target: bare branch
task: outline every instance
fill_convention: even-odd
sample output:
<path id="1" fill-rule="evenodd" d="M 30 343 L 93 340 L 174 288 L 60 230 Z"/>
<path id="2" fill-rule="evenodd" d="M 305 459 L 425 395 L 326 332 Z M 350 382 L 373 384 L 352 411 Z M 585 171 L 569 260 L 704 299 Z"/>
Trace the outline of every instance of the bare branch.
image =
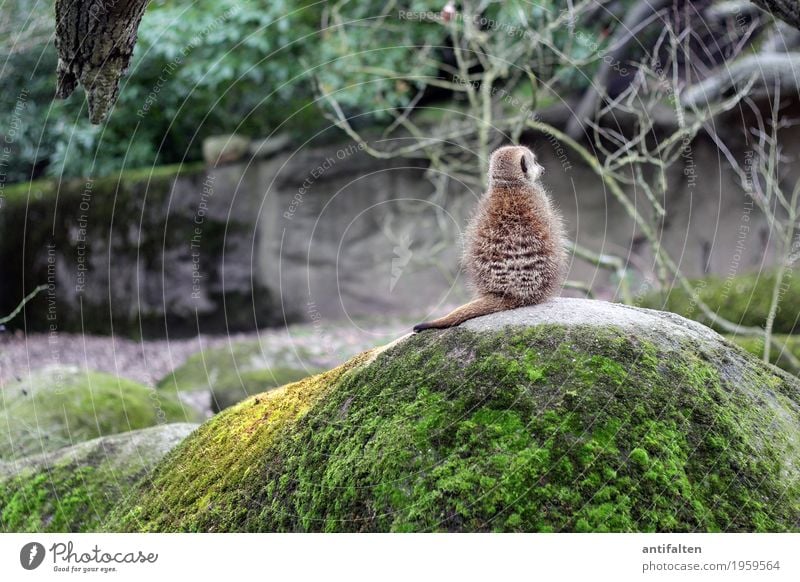
<path id="1" fill-rule="evenodd" d="M 614 64 L 620 62 L 624 57 L 630 43 L 636 38 L 636 34 L 659 17 L 659 11 L 670 4 L 673 0 L 650 0 L 636 5 L 626 16 L 615 32 L 610 43 L 613 48 L 609 51 L 600 68 L 576 109 L 575 113 L 568 126 L 566 132 L 569 136 L 574 138 L 578 137 L 583 130 L 585 121 L 594 112 L 611 75 Z"/>
<path id="2" fill-rule="evenodd" d="M 31 293 L 27 295 L 15 309 L 8 315 L 0 319 L 0 326 L 10 322 L 21 312 L 25 305 L 33 299 L 40 293 L 46 290 L 49 287 L 46 285 L 38 285 Z"/>
<path id="3" fill-rule="evenodd" d="M 731 64 L 726 64 L 715 74 L 701 82 L 687 88 L 681 96 L 681 102 L 686 107 L 705 107 L 731 92 L 741 92 L 747 84 L 754 85 L 757 81 L 759 89 L 771 88 L 776 80 L 780 81 L 782 87 L 797 92 L 800 88 L 797 72 L 800 65 L 800 53 L 772 53 L 754 55 L 743 58 Z"/>
<path id="4" fill-rule="evenodd" d="M 795 0 L 752 0 L 752 2 L 775 17 L 785 22 L 800 30 L 800 4 Z"/>

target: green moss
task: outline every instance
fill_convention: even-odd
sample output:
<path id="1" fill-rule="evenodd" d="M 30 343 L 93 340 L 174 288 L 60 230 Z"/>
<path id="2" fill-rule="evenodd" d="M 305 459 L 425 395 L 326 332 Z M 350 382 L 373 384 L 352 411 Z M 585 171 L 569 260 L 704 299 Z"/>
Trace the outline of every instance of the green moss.
<path id="1" fill-rule="evenodd" d="M 789 372 L 796 374 L 800 372 L 791 362 L 787 357 L 787 351 L 796 358 L 800 359 L 800 336 L 787 335 L 777 334 L 773 339 L 785 347 L 779 348 L 772 342 L 770 353 L 770 362 Z M 757 337 L 728 335 L 726 338 L 742 347 L 750 353 L 760 358 L 763 356 L 764 348 L 764 340 Z"/>
<path id="2" fill-rule="evenodd" d="M 312 371 L 284 366 L 270 367 L 258 341 L 236 342 L 219 348 L 208 349 L 193 355 L 181 366 L 169 374 L 159 382 L 160 390 L 182 392 L 204 390 L 212 390 L 212 404 L 215 411 L 220 411 L 243 400 L 249 396 L 299 380 L 317 371 Z"/>
<path id="3" fill-rule="evenodd" d="M 274 437 L 299 417 L 307 413 L 313 404 L 350 368 L 365 360 L 363 354 L 340 367 L 325 373 L 252 398 L 218 415 L 198 429 L 203 435 L 200 440 L 188 440 L 188 457 L 169 455 L 178 464 L 186 463 L 170 487 L 170 502 L 175 501 L 177 510 L 181 513 L 191 514 L 198 513 L 206 515 L 210 521 L 229 513 L 244 514 L 248 508 L 244 506 L 237 508 L 229 506 L 227 500 L 243 492 L 241 484 L 251 477 L 262 462 L 260 458 L 264 444 L 273 441 Z M 212 441 L 221 449 L 214 452 L 213 460 L 207 456 L 208 464 L 202 467 L 189 457 L 200 453 L 199 447 L 206 446 Z M 139 523 L 141 514 L 148 509 L 136 506 L 124 519 Z M 222 531 L 222 527 L 209 524 L 207 531 Z M 142 529 L 157 529 L 155 524 L 148 526 L 142 523 Z M 179 491 L 173 485 L 184 490 Z"/>
<path id="4" fill-rule="evenodd" d="M 58 368 L 35 375 L 28 380 L 7 386 L 2 392 L 0 403 L 0 459 L 14 459 L 57 449 L 101 436 L 119 433 L 169 422 L 198 420 L 196 413 L 183 407 L 174 396 L 161 393 L 131 381 L 106 374 Z"/>
<path id="5" fill-rule="evenodd" d="M 764 327 L 769 311 L 776 278 L 775 270 L 758 273 L 750 273 L 724 279 L 712 276 L 692 281 L 691 284 L 702 300 L 718 315 L 735 323 L 755 327 Z M 774 324 L 775 333 L 790 334 L 800 325 L 796 306 L 800 303 L 800 277 L 795 276 L 788 270 L 781 286 L 781 300 Z M 670 311 L 712 326 L 688 294 L 677 285 L 666 294 L 658 293 L 646 296 L 639 306 Z"/>
<path id="6" fill-rule="evenodd" d="M 125 170 L 113 175 L 92 179 L 92 192 L 113 197 L 116 188 L 134 183 L 145 183 L 150 182 L 156 184 L 171 180 L 179 176 L 200 173 L 204 167 L 202 163 L 190 163 Z M 87 181 L 83 179 L 73 179 L 65 181 L 54 178 L 10 185 L 2 191 L 7 203 L 25 203 L 30 196 L 35 200 L 52 199 L 62 190 L 70 192 L 75 191 L 83 192 L 86 188 Z"/>
<path id="7" fill-rule="evenodd" d="M 638 447 L 632 450 L 629 457 L 632 462 L 641 467 L 647 467 L 650 462 L 649 456 L 646 450 L 642 448 Z"/>
<path id="8" fill-rule="evenodd" d="M 6 532 L 62 532 L 95 531 L 113 505 L 130 494 L 133 484 L 171 448 L 181 440 L 193 429 L 195 425 L 173 424 L 98 439 L 45 455 L 25 459 L 8 465 L 0 476 L 0 530 Z"/>
<path id="9" fill-rule="evenodd" d="M 479 335 L 460 329 L 416 335 L 364 366 L 357 360 L 342 368 L 245 401 L 215 417 L 169 455 L 131 503 L 119 505 L 105 527 L 112 531 L 796 531 L 800 514 L 800 417 L 798 384 L 740 351 L 689 344 L 666 350 L 613 329 L 541 326 Z"/>

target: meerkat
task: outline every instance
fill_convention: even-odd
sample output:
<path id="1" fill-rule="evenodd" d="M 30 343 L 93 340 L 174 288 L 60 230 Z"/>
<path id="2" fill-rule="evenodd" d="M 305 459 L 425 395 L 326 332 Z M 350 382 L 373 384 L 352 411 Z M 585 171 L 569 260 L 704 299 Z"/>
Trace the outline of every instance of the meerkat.
<path id="1" fill-rule="evenodd" d="M 463 263 L 467 276 L 477 292 L 477 298 L 440 319 L 416 325 L 413 332 L 453 327 L 473 318 L 505 310 L 542 303 L 558 292 L 566 274 L 567 256 L 562 218 L 551 202 L 549 196 L 539 180 L 543 169 L 529 149 L 523 146 L 507 146 L 494 151 L 490 160 L 488 189 L 479 202 L 475 213 L 466 230 Z"/>

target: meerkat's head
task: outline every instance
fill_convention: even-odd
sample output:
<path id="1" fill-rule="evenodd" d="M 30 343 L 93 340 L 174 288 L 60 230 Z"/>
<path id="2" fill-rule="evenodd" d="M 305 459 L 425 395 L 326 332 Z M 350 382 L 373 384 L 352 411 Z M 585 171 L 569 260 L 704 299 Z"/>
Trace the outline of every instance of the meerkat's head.
<path id="1" fill-rule="evenodd" d="M 533 183 L 537 181 L 543 172 L 543 168 L 537 161 L 532 151 L 524 146 L 504 146 L 494 151 L 490 159 L 489 170 L 489 183 Z"/>

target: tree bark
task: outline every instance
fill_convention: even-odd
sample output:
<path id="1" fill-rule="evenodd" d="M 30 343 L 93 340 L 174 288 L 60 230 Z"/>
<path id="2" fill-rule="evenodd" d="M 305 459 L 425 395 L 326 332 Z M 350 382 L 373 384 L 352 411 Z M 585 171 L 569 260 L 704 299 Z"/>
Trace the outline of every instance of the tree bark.
<path id="1" fill-rule="evenodd" d="M 58 55 L 57 74 L 57 97 L 62 98 L 69 97 L 80 82 L 87 94 L 90 120 L 93 124 L 99 124 L 105 119 L 118 97 L 120 77 L 126 72 L 136 43 L 138 28 L 148 0 L 56 0 L 56 28 L 55 43 Z"/>
<path id="2" fill-rule="evenodd" d="M 728 94 L 743 90 L 752 80 L 755 84 L 752 89 L 757 91 L 772 87 L 777 79 L 782 88 L 794 92 L 800 89 L 800 81 L 797 76 L 797 72 L 800 68 L 800 53 L 774 53 L 747 56 L 729 65 L 723 66 L 718 72 L 699 83 L 685 89 L 680 98 L 683 106 L 705 107 L 717 101 Z"/>

